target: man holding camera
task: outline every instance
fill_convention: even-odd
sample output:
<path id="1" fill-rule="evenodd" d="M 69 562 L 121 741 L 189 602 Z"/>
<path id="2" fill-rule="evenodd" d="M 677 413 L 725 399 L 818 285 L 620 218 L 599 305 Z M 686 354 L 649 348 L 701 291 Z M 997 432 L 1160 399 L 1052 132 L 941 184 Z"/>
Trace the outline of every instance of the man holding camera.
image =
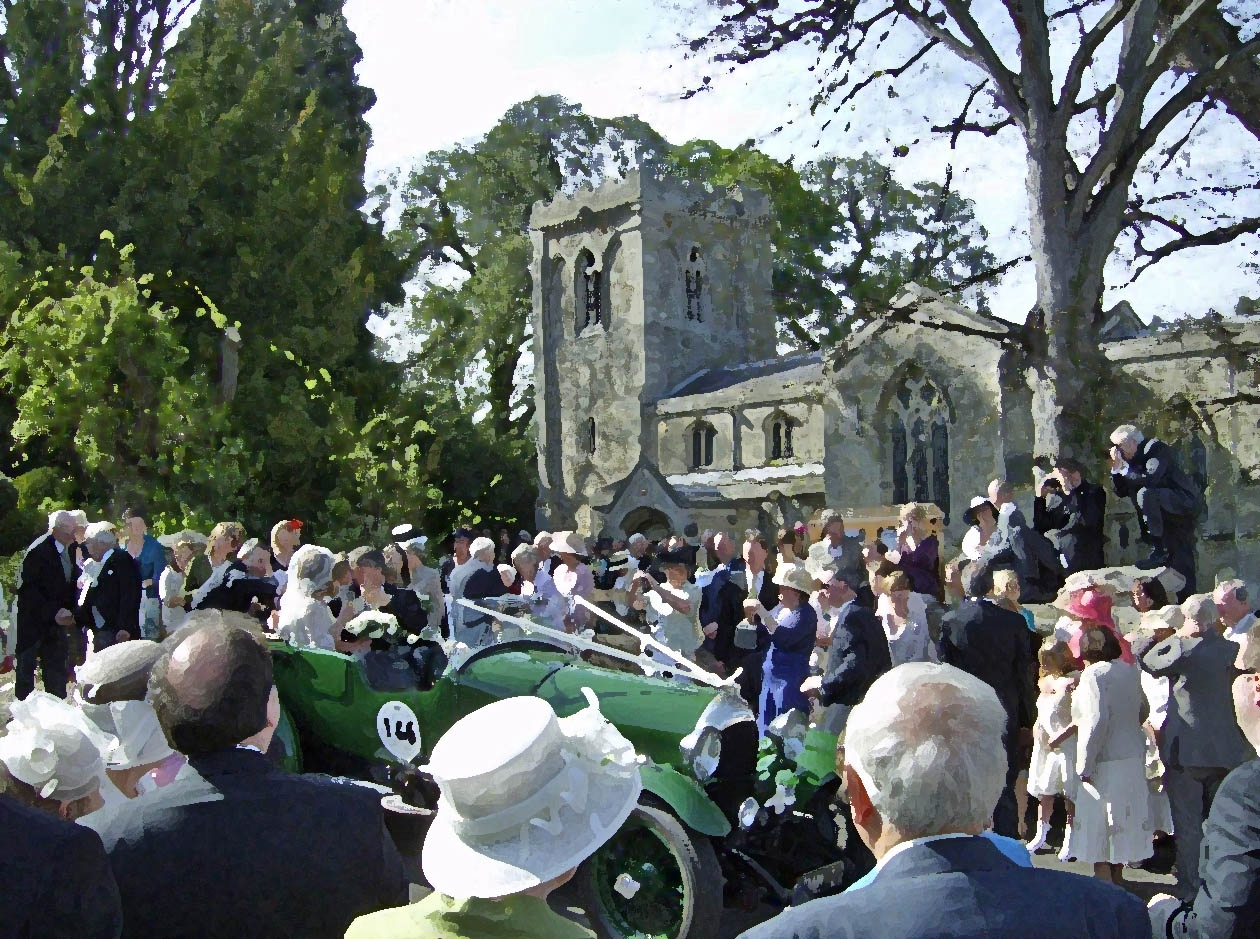
<path id="1" fill-rule="evenodd" d="M 1102 487 L 1085 480 L 1083 465 L 1071 458 L 1063 457 L 1055 462 L 1054 471 L 1044 478 L 1034 506 L 1034 528 L 1053 542 L 1059 550 L 1066 573 L 1104 568 L 1104 525 L 1106 493 Z"/>
<path id="2" fill-rule="evenodd" d="M 1135 425 L 1125 424 L 1116 428 L 1109 439 L 1113 445 L 1110 450 L 1112 482 L 1117 495 L 1132 498 L 1137 508 L 1145 535 L 1152 548 L 1149 556 L 1137 564 L 1138 568 L 1147 569 L 1171 566 L 1187 578 L 1183 596 L 1187 596 L 1195 591 L 1194 528 L 1201 502 L 1201 494 L 1197 486 L 1179 466 L 1170 445 L 1153 438 L 1148 440 Z"/>

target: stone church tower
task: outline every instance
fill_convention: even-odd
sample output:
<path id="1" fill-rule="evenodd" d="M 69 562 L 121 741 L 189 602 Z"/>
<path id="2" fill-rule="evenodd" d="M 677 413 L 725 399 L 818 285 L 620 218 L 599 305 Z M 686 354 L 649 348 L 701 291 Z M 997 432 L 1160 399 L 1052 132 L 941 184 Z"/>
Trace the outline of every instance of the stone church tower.
<path id="1" fill-rule="evenodd" d="M 531 217 L 534 357 L 540 485 L 538 525 L 554 528 L 574 527 L 595 535 L 607 525 L 598 508 L 616 499 L 616 488 L 639 469 L 644 454 L 657 453 L 655 403 L 699 373 L 774 357 L 776 344 L 771 295 L 771 218 L 768 200 L 760 193 L 734 188 L 728 191 L 655 175 L 645 167 L 621 180 L 535 204 Z"/>

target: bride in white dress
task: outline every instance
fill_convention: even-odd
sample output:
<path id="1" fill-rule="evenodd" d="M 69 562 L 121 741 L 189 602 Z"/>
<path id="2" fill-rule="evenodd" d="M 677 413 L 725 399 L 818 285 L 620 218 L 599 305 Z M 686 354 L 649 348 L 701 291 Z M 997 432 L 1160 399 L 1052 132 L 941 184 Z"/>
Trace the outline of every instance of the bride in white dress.
<path id="1" fill-rule="evenodd" d="M 341 619 L 334 618 L 325 600 L 335 591 L 332 574 L 335 558 L 330 551 L 317 545 L 303 545 L 294 554 L 289 563 L 289 582 L 280 602 L 277 631 L 282 638 L 291 645 L 336 650 L 342 625 L 354 614 L 350 603 L 343 606 Z"/>

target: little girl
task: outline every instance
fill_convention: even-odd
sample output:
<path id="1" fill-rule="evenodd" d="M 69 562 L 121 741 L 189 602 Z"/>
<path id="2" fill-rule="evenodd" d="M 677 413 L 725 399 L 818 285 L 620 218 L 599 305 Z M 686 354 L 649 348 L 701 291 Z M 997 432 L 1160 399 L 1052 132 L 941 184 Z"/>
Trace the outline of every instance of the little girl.
<path id="1" fill-rule="evenodd" d="M 1050 828 L 1050 821 L 1055 796 L 1064 796 L 1067 821 L 1060 858 L 1065 860 L 1071 856 L 1070 843 L 1074 806 L 1073 799 L 1078 783 L 1076 775 L 1076 729 L 1071 714 L 1071 698 L 1079 673 L 1074 670 L 1075 662 L 1067 643 L 1050 637 L 1037 652 L 1040 666 L 1039 692 L 1032 758 L 1029 771 L 1028 794 L 1039 799 L 1037 833 L 1026 846 L 1031 854 L 1045 846 Z"/>

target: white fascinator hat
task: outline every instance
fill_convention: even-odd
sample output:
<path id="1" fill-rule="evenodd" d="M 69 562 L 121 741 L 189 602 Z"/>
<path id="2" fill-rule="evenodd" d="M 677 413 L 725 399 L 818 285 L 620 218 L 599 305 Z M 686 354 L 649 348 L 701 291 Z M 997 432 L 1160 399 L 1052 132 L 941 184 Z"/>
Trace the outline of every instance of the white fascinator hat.
<path id="1" fill-rule="evenodd" d="M 435 746 L 427 769 L 441 790 L 437 814 L 425 839 L 422 862 L 425 877 L 438 892 L 457 898 L 496 898 L 518 893 L 553 879 L 579 865 L 617 832 L 637 803 L 642 786 L 634 747 L 600 712 L 594 692 L 583 687 L 589 706 L 571 717 L 558 718 L 548 703 L 537 697 L 514 697 L 490 704 L 457 721 Z"/>

